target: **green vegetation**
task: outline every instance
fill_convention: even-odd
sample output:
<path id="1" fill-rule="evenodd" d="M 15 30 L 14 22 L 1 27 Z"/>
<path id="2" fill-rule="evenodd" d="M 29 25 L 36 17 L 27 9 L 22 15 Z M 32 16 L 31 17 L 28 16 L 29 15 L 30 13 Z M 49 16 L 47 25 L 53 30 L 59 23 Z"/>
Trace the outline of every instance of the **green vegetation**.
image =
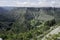
<path id="1" fill-rule="evenodd" d="M 8 11 L 8 13 L 11 13 L 8 16 L 6 14 L 7 18 L 4 21 L 0 21 L 0 38 L 3 38 L 4 40 L 30 40 L 33 39 L 33 40 L 37 40 L 39 38 L 39 40 L 41 40 L 45 35 L 51 31 L 50 28 L 56 24 L 56 20 L 55 19 L 54 16 L 50 15 L 47 14 L 48 12 L 46 12 L 45 8 L 44 10 L 42 9 L 41 10 L 39 8 L 36 9 L 36 8 L 14 8 L 14 9 L 12 9 L 12 10 Z M 45 11 L 44 11 L 45 10 Z M 49 12 L 50 13 L 50 12 Z M 11 22 L 11 23 L 10 23 Z M 39 37 L 38 36 L 39 36 Z M 38 38 L 37 37 L 38 37 Z"/>
<path id="2" fill-rule="evenodd" d="M 21 27 L 17 25 L 21 25 L 17 23 L 15 24 L 14 22 L 14 25 L 12 29 L 8 31 L 4 31 L 1 33 L 0 34 L 1 34 L 0 37 L 6 40 L 31 40 L 29 39 L 37 40 L 37 38 L 35 38 L 39 35 L 43 35 L 39 37 L 41 38 L 49 32 L 48 30 L 50 29 L 50 26 L 45 25 L 46 23 L 45 24 L 41 23 L 37 22 L 39 21 L 31 20 L 32 21 L 28 24 L 31 24 L 31 27 L 33 27 L 33 29 L 31 29 L 28 31 L 27 32 L 23 26 Z M 36 27 L 38 26 L 37 23 L 38 23 L 40 27 Z M 55 23 L 54 22 L 54 24 L 55 24 Z M 41 26 L 42 25 L 44 26 Z M 53 26 L 53 25 L 52 24 L 52 26 Z M 16 27 L 16 28 L 15 29 L 15 27 Z M 14 29 L 14 30 L 13 31 L 13 29 Z"/>

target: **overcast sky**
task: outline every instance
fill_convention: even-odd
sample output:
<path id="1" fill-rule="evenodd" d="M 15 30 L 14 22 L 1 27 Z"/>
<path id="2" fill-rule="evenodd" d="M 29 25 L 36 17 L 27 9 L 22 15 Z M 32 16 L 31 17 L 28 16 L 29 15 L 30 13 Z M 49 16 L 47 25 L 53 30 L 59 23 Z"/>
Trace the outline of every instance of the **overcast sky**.
<path id="1" fill-rule="evenodd" d="M 0 6 L 10 6 L 23 7 L 60 7 L 60 0 L 0 0 Z"/>

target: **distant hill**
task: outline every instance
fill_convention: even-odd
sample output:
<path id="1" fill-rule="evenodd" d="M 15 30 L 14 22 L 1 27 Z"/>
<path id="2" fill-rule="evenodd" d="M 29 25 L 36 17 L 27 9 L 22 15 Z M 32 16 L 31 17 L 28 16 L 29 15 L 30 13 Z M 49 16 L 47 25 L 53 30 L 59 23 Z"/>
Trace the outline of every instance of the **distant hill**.
<path id="1" fill-rule="evenodd" d="M 19 14 L 23 13 L 24 11 L 24 14 L 29 15 L 29 14 L 31 15 L 27 18 L 32 17 L 34 16 L 34 14 L 39 15 L 40 13 L 45 15 L 54 16 L 57 22 L 58 21 L 60 20 L 60 8 L 58 8 L 46 7 L 48 8 L 44 7 L 39 8 L 33 7 L 0 7 L 0 21 L 3 20 L 3 21 L 7 19 L 7 20 L 11 21 L 10 20 L 12 21 L 12 18 L 14 20 L 18 18 L 19 18 Z"/>
<path id="2" fill-rule="evenodd" d="M 4 8 L 6 7 L 2 8 L 4 7 L 0 7 L 0 22 L 8 22 L 6 23 L 5 24 L 9 26 L 8 23 L 10 22 L 16 22 L 18 20 L 20 21 L 18 22 L 24 24 L 26 20 L 28 21 L 33 19 L 41 21 L 44 21 L 42 22 L 50 20 L 55 19 L 56 22 L 59 22 L 60 20 L 60 8 L 56 8 L 46 7 L 48 8 L 43 7 L 39 8 L 31 7 L 11 7 L 11 10 L 10 7 L 6 8 L 8 7 Z M 27 24 L 28 24 L 28 23 L 27 22 Z M 25 24 L 25 26 L 26 26 L 26 25 Z"/>

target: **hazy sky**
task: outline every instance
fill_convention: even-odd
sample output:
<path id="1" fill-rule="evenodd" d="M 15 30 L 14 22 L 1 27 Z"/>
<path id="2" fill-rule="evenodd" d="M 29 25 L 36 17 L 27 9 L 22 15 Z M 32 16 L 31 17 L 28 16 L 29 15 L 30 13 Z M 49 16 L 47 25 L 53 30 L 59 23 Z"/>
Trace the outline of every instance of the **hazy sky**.
<path id="1" fill-rule="evenodd" d="M 0 0 L 0 6 L 10 6 L 23 7 L 60 7 L 60 0 Z"/>

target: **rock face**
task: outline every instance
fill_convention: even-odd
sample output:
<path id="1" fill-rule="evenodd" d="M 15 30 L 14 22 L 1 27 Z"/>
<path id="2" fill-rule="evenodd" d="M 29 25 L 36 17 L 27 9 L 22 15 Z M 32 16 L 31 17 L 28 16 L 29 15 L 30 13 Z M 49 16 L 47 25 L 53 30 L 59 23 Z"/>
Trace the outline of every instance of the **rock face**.
<path id="1" fill-rule="evenodd" d="M 28 11 L 30 11 L 31 13 L 35 13 L 35 17 L 37 17 L 38 15 L 43 18 L 42 19 L 45 19 L 43 17 L 45 17 L 46 18 L 49 19 L 49 18 L 53 18 L 54 17 L 57 23 L 60 21 L 60 8 L 51 8 L 50 6 L 49 8 L 27 8 Z M 49 17 L 50 15 L 51 17 Z M 32 15 L 34 15 L 32 14 Z M 46 16 L 45 15 L 46 15 Z M 47 16 L 48 15 L 48 16 Z M 41 19 L 41 18 L 40 19 Z"/>

